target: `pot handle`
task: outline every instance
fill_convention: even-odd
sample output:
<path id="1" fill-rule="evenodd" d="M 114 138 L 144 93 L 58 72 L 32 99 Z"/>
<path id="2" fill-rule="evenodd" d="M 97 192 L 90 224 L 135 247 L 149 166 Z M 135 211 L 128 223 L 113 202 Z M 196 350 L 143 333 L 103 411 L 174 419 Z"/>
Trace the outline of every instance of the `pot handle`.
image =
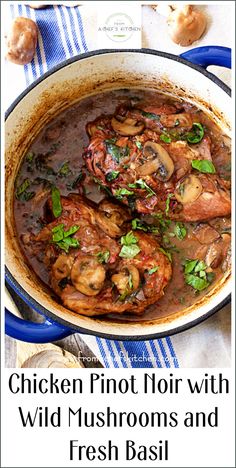
<path id="1" fill-rule="evenodd" d="M 21 319 L 16 316 L 7 309 L 5 307 L 5 331 L 7 335 L 15 339 L 31 343 L 47 343 L 59 340 L 64 338 L 74 333 L 72 330 L 52 321 L 46 319 L 44 323 L 35 323 Z"/>
<path id="2" fill-rule="evenodd" d="M 231 49 L 227 47 L 217 46 L 202 46 L 204 47 L 199 47 L 192 49 L 179 55 L 181 57 L 191 62 L 191 63 L 199 65 L 204 68 L 207 68 L 207 66 L 212 65 L 223 66 L 221 67 L 231 68 Z"/>

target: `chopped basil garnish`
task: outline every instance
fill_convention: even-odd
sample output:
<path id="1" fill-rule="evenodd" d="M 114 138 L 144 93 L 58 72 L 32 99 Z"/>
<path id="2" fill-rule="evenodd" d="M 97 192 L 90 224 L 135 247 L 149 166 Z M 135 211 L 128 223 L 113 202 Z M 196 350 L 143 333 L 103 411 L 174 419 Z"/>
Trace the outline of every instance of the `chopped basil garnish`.
<path id="1" fill-rule="evenodd" d="M 78 174 L 78 175 L 72 182 L 67 184 L 67 188 L 70 189 L 68 190 L 75 189 L 80 182 L 81 182 L 84 177 L 84 175 L 82 171 Z"/>
<path id="2" fill-rule="evenodd" d="M 63 250 L 67 253 L 71 247 L 76 248 L 80 247 L 79 246 L 79 241 L 71 236 L 78 231 L 80 227 L 75 225 L 71 227 L 66 231 L 64 229 L 64 224 L 59 224 L 52 229 L 52 242 L 58 246 L 56 247 L 58 247 Z"/>
<path id="3" fill-rule="evenodd" d="M 214 165 L 211 161 L 205 160 L 192 160 L 192 167 L 200 172 L 204 173 L 208 173 L 215 174 L 216 172 L 215 166 Z"/>
<path id="4" fill-rule="evenodd" d="M 121 245 L 130 245 L 135 244 L 139 241 L 138 240 L 135 236 L 132 231 L 131 231 L 126 234 L 126 235 L 121 237 Z"/>
<path id="5" fill-rule="evenodd" d="M 132 276 L 130 273 L 128 279 L 129 288 L 132 289 L 133 289 L 133 285 Z"/>
<path id="6" fill-rule="evenodd" d="M 30 165 L 33 161 L 34 157 L 34 153 L 32 152 L 28 152 L 26 155 L 26 160 Z"/>
<path id="7" fill-rule="evenodd" d="M 193 260 L 189 259 L 191 260 L 186 260 L 184 264 L 185 270 L 184 268 L 184 272 L 185 274 L 190 273 L 193 271 L 199 260 Z"/>
<path id="8" fill-rule="evenodd" d="M 110 171 L 112 172 L 108 172 L 106 175 L 106 179 L 109 183 L 110 182 L 118 177 L 120 173 L 119 171 Z"/>
<path id="9" fill-rule="evenodd" d="M 67 162 L 65 162 L 61 167 L 58 173 L 59 176 L 62 177 L 67 177 L 70 173 L 71 175 L 71 171 L 69 167 L 69 163 Z"/>
<path id="10" fill-rule="evenodd" d="M 208 287 L 209 286 L 209 282 L 204 278 L 199 278 L 201 277 L 192 274 L 189 274 L 185 275 L 185 283 L 193 287 L 195 290 L 200 291 Z"/>
<path id="11" fill-rule="evenodd" d="M 120 189 L 115 190 L 115 191 L 114 195 L 119 199 L 120 199 L 124 196 L 129 196 L 134 194 L 135 193 L 124 188 L 122 188 Z"/>
<path id="12" fill-rule="evenodd" d="M 121 244 L 122 246 L 119 256 L 123 258 L 132 258 L 136 256 L 140 251 L 141 250 L 137 244 L 138 240 L 135 236 L 131 230 L 130 232 L 126 234 L 127 235 L 121 237 Z"/>
<path id="13" fill-rule="evenodd" d="M 159 251 L 161 252 L 167 257 L 170 262 L 172 262 L 172 257 L 171 253 L 160 247 L 159 246 Z"/>
<path id="14" fill-rule="evenodd" d="M 162 213 L 156 213 L 151 215 L 156 218 L 158 221 L 160 230 L 163 232 L 167 230 L 171 223 L 171 221 L 172 220 L 163 218 L 163 217 Z"/>
<path id="15" fill-rule="evenodd" d="M 98 178 L 94 177 L 93 178 L 94 182 L 98 184 L 100 189 L 102 189 L 106 191 L 111 197 L 112 195 L 112 194 L 108 187 L 104 186 Z"/>
<path id="16" fill-rule="evenodd" d="M 106 140 L 106 147 L 108 152 L 117 163 L 119 163 L 121 158 L 129 156 L 129 148 L 127 147 L 120 147 L 116 145 L 113 143 L 108 142 L 108 140 Z"/>
<path id="17" fill-rule="evenodd" d="M 180 240 L 183 240 L 185 237 L 187 233 L 187 229 L 185 228 L 184 224 L 183 224 L 179 222 L 178 221 L 175 225 L 174 229 L 174 233 L 176 237 Z"/>
<path id="18" fill-rule="evenodd" d="M 143 116 L 152 120 L 156 120 L 159 121 L 160 119 L 160 115 L 156 115 L 158 114 L 142 111 L 141 112 L 141 113 Z"/>
<path id="19" fill-rule="evenodd" d="M 172 141 L 170 136 L 168 134 L 162 133 L 160 136 L 160 140 L 166 143 L 171 143 L 171 141 Z"/>
<path id="20" fill-rule="evenodd" d="M 175 195 L 171 193 L 169 194 L 168 195 L 166 201 L 166 205 L 165 214 L 168 215 L 170 207 L 170 202 L 171 198 Z"/>
<path id="21" fill-rule="evenodd" d="M 148 270 L 148 274 L 151 275 L 156 272 L 159 268 L 157 265 L 156 267 L 152 267 L 154 268 Z"/>
<path id="22" fill-rule="evenodd" d="M 138 188 L 146 190 L 148 193 L 149 194 L 145 197 L 148 198 L 152 196 L 157 194 L 151 189 L 151 188 L 144 180 L 140 179 L 135 182 L 136 183 L 128 184 L 129 189 L 130 188 Z"/>
<path id="23" fill-rule="evenodd" d="M 202 124 L 198 123 L 194 122 L 196 123 L 193 123 L 191 131 L 190 131 L 184 135 L 184 136 L 189 143 L 192 144 L 198 143 L 203 139 L 204 135 L 204 130 Z"/>
<path id="24" fill-rule="evenodd" d="M 23 201 L 27 201 L 34 197 L 35 196 L 35 192 L 28 192 L 27 189 L 29 188 L 30 184 L 30 182 L 28 178 L 26 179 L 25 179 L 21 185 L 17 187 L 15 196 L 16 196 L 17 199 Z"/>
<path id="25" fill-rule="evenodd" d="M 192 286 L 195 290 L 200 291 L 208 287 L 210 283 L 211 282 L 212 282 L 214 278 L 215 277 L 205 271 L 207 267 L 204 261 L 196 259 L 197 260 L 187 259 L 184 264 L 184 275 L 186 284 Z"/>
<path id="26" fill-rule="evenodd" d="M 103 252 L 98 252 L 96 255 L 98 259 L 99 263 L 108 263 L 109 257 L 110 257 L 110 253 L 108 250 Z"/>
<path id="27" fill-rule="evenodd" d="M 140 251 L 141 250 L 138 245 L 134 244 L 132 245 L 123 245 L 121 250 L 119 254 L 120 257 L 125 258 L 134 258 Z"/>
<path id="28" fill-rule="evenodd" d="M 52 209 L 54 217 L 56 218 L 60 216 L 62 212 L 62 209 L 60 197 L 60 192 L 57 187 L 53 186 L 51 191 L 52 205 Z"/>
<path id="29" fill-rule="evenodd" d="M 115 137 L 114 138 L 106 139 L 105 141 L 106 145 L 109 144 L 107 145 L 111 144 L 115 144 L 117 140 Z"/>
<path id="30" fill-rule="evenodd" d="M 159 231 L 158 227 L 150 225 L 141 220 L 137 218 L 133 219 L 131 223 L 132 223 L 132 229 L 135 230 L 141 230 L 145 232 L 152 232 L 158 234 L 159 232 Z"/>

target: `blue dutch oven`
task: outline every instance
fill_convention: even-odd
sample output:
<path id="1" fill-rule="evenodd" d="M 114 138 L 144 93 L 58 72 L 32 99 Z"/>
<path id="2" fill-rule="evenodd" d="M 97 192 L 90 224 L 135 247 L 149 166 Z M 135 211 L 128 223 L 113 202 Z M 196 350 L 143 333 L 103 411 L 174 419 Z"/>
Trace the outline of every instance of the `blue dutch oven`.
<path id="1" fill-rule="evenodd" d="M 231 109 L 230 89 L 206 69 L 210 64 L 231 68 L 231 52 L 228 48 L 216 46 L 194 48 L 178 56 L 149 49 L 133 50 L 103 50 L 79 55 L 62 63 L 43 75 L 24 91 L 8 109 L 6 122 L 6 280 L 18 295 L 30 306 L 45 317 L 45 322 L 40 324 L 32 323 L 18 318 L 6 309 L 6 333 L 11 337 L 28 342 L 43 343 L 58 340 L 76 332 L 91 334 L 112 339 L 133 340 L 143 340 L 162 337 L 180 332 L 197 324 L 217 311 L 229 300 L 230 288 L 229 273 L 206 296 L 193 306 L 166 317 L 160 317 L 155 320 L 139 322 L 124 322 L 103 318 L 91 318 L 74 313 L 60 305 L 31 270 L 24 259 L 17 240 L 14 224 L 13 211 L 14 183 L 20 163 L 28 147 L 43 125 L 51 120 L 53 115 L 64 109 L 74 102 L 92 93 L 114 88 L 136 87 L 157 89 L 166 92 L 174 97 L 181 97 L 199 106 L 209 114 L 219 123 L 226 134 L 230 133 Z"/>

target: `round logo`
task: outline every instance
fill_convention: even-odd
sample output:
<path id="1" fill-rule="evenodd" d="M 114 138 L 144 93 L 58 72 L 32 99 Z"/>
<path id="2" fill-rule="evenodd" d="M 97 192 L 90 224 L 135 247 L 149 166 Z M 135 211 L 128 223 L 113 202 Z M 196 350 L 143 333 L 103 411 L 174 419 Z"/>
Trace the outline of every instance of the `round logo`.
<path id="1" fill-rule="evenodd" d="M 105 31 L 107 36 L 110 39 L 115 42 L 123 42 L 128 40 L 132 35 L 135 30 L 138 30 L 134 26 L 132 19 L 127 14 L 123 13 L 114 13 L 107 18 Z"/>

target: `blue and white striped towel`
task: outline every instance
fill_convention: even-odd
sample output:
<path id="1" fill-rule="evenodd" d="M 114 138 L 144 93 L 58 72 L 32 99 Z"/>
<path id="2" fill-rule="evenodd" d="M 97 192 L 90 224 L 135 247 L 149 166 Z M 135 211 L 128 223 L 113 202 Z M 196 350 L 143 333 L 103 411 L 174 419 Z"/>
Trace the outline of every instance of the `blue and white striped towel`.
<path id="1" fill-rule="evenodd" d="M 230 363 L 230 315 L 225 309 L 204 323 L 189 331 L 173 337 L 139 342 L 125 342 L 109 340 L 83 335 L 83 339 L 106 367 L 122 368 L 161 368 L 196 367 L 228 367 Z M 4 9 L 5 21 L 6 26 L 14 18 L 18 16 L 28 17 L 37 22 L 39 29 L 39 38 L 36 53 L 32 62 L 23 67 L 6 62 L 4 80 L 7 91 L 4 95 L 6 108 L 20 92 L 42 74 L 58 63 L 70 57 L 96 48 L 91 38 L 96 20 L 94 16 L 93 8 L 85 6 L 71 8 L 54 4 L 44 9 L 34 10 L 23 4 L 5 2 L 9 5 Z M 150 31 L 150 25 L 144 22 L 144 32 L 146 27 Z M 152 47 L 152 43 L 148 43 L 145 47 Z"/>

